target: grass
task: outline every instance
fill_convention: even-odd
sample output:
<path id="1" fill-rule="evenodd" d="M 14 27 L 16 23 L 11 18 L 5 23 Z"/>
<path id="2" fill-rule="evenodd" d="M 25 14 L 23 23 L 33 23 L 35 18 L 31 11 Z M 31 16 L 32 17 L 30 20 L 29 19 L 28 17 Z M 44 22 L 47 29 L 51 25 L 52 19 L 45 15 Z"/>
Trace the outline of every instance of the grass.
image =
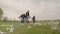
<path id="1" fill-rule="evenodd" d="M 31 23 L 26 23 L 14 22 L 0 22 L 0 25 L 4 25 L 2 24 L 7 25 L 14 25 L 14 32 L 10 33 L 9 30 L 5 30 L 8 29 L 6 28 L 11 26 L 1 26 L 0 27 L 0 31 L 5 32 L 7 33 L 5 34 L 60 34 L 60 25 L 60 21 L 53 21 L 55 23 L 59 22 L 57 23 L 59 23 L 57 26 L 59 28 L 55 29 L 52 30 L 51 28 L 53 27 L 47 23 L 49 23 L 52 22 L 52 21 L 41 21 L 43 22 L 38 22 L 34 23 L 30 22 Z M 39 26 L 39 24 L 40 24 L 40 25 Z M 42 24 L 42 25 L 41 26 L 41 24 Z M 44 25 L 45 24 L 47 25 Z"/>

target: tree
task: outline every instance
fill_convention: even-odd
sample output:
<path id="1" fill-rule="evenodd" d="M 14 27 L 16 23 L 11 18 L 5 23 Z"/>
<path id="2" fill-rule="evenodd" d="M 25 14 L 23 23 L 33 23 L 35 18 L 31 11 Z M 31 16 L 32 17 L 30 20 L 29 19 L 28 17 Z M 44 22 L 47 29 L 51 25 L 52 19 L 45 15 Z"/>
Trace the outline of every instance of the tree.
<path id="1" fill-rule="evenodd" d="M 0 7 L 0 22 L 2 17 L 3 14 L 3 11 Z"/>

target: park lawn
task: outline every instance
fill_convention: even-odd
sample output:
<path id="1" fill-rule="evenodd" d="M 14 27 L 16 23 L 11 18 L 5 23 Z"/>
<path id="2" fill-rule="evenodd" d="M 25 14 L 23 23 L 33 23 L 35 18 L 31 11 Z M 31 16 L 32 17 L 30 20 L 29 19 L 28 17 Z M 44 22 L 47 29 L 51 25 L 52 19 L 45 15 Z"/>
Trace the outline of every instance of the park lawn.
<path id="1" fill-rule="evenodd" d="M 60 25 L 60 21 L 57 22 L 59 22 L 58 26 L 57 24 L 58 29 L 54 29 L 54 30 L 51 29 L 51 25 L 47 24 L 51 22 L 49 21 L 44 21 L 42 22 L 38 22 L 34 23 L 30 22 L 31 23 L 26 23 L 14 22 L 0 22 L 0 27 L 0 31 L 5 32 L 7 33 L 5 34 L 60 34 Z M 8 25 L 13 25 L 14 29 L 14 32 L 10 33 L 8 29 L 7 31 L 7 27 L 11 27 L 9 26 Z M 1 26 L 2 25 L 6 25 L 8 26 Z M 54 22 L 56 23 L 55 20 Z M 44 24 L 45 24 L 45 25 L 44 26 Z"/>

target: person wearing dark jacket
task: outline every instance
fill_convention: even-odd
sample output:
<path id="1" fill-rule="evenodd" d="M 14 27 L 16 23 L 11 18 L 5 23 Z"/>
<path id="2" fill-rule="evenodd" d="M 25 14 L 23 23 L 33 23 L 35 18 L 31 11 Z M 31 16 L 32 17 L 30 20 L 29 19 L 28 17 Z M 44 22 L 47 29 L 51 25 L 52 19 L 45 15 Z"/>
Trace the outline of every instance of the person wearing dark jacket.
<path id="1" fill-rule="evenodd" d="M 24 23 L 25 22 L 24 18 L 27 16 L 24 14 L 23 14 L 19 16 L 19 19 L 21 19 L 21 23 Z"/>

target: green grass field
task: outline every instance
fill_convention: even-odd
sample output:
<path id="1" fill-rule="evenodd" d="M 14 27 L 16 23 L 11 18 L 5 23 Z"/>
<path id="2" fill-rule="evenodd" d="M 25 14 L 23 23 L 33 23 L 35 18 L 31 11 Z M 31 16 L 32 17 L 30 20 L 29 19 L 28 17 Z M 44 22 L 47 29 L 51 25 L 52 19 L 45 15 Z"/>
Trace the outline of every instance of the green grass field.
<path id="1" fill-rule="evenodd" d="M 42 22 L 31 23 L 33 22 L 28 23 L 24 23 L 16 22 L 0 22 L 0 30 L 0 34 L 2 34 L 1 32 L 5 32 L 3 34 L 60 34 L 60 21 L 40 21 Z M 10 32 L 10 28 L 12 27 L 14 31 L 12 32 Z"/>

